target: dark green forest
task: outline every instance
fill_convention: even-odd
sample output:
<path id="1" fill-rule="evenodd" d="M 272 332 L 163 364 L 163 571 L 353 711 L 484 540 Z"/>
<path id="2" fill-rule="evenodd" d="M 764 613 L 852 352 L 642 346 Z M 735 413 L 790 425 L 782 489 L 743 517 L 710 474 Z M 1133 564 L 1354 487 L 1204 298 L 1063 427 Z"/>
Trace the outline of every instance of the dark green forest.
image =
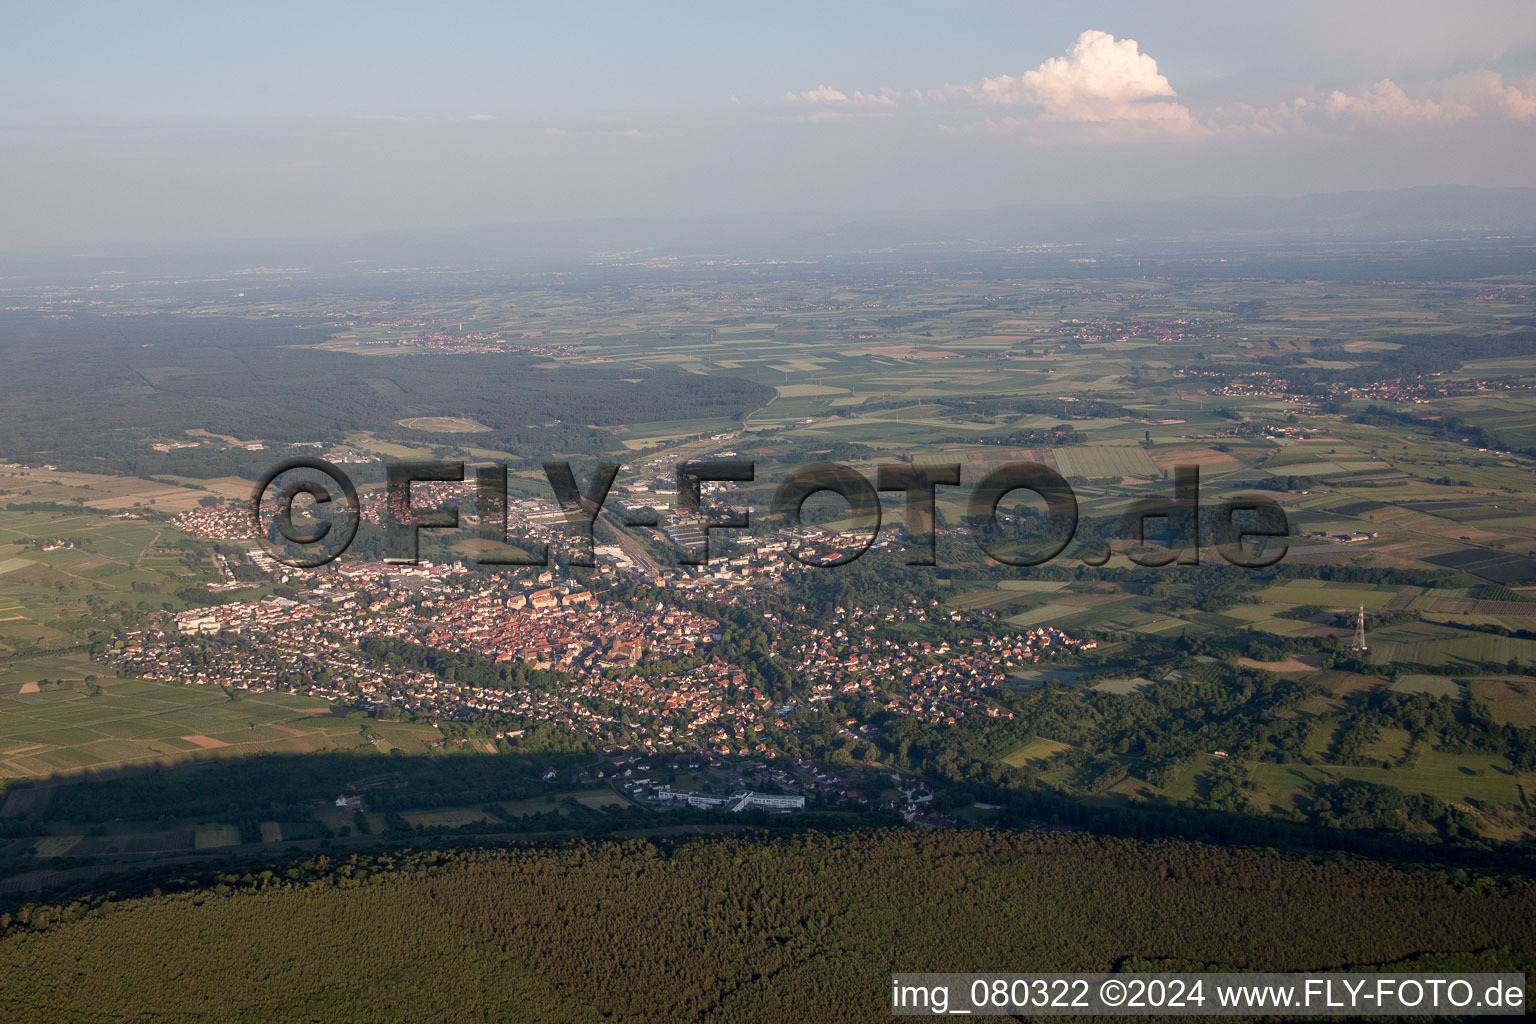
<path id="1" fill-rule="evenodd" d="M 891 971 L 1173 970 L 1434 969 L 1531 970 L 1536 949 L 1536 888 L 1528 878 L 1393 867 L 1349 857 L 1310 857 L 1176 841 L 1140 842 L 1067 833 L 887 830 L 679 840 L 575 841 L 566 845 L 434 850 L 306 861 L 181 879 L 141 899 L 98 897 L 61 906 L 29 906 L 0 917 L 6 983 L 0 987 L 0 1014 L 9 1021 L 158 1020 L 183 1016 L 260 1022 L 308 1020 L 811 1021 L 884 1020 Z"/>
<path id="2" fill-rule="evenodd" d="M 15 315 L 0 317 L 0 342 L 6 353 L 6 372 L 0 375 L 0 458 L 50 462 L 66 469 L 144 476 L 171 473 L 187 476 L 257 475 L 273 461 L 273 454 L 207 446 L 161 454 L 150 447 L 151 440 L 183 440 L 192 429 L 274 444 L 301 442 L 340 443 L 348 432 L 365 431 L 415 444 L 462 443 L 462 435 L 441 437 L 400 427 L 395 421 L 415 417 L 465 417 L 490 427 L 475 443 L 529 457 L 553 453 L 601 453 L 619 446 L 605 427 L 665 420 L 734 417 L 765 404 L 774 392 L 758 384 L 729 377 L 650 372 L 632 365 L 536 369 L 543 358 L 511 354 L 405 355 L 383 360 L 314 348 L 332 333 L 319 321 L 176 316 L 102 317 L 79 315 L 63 320 Z M 100 400 L 78 402 L 85 393 Z"/>

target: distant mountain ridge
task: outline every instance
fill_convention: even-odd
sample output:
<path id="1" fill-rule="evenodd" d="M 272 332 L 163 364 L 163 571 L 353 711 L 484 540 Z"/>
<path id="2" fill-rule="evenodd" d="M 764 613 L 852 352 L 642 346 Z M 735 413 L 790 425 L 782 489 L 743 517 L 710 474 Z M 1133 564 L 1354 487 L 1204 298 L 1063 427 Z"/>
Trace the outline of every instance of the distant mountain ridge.
<path id="1" fill-rule="evenodd" d="M 1106 246 L 1327 241 L 1383 241 L 1491 235 L 1536 235 L 1536 188 L 1485 188 L 1470 186 L 1428 186 L 1403 189 L 1331 193 L 1292 197 L 1214 197 L 1059 204 L 1021 204 L 981 209 L 873 214 L 854 217 L 802 212 L 711 215 L 682 218 L 610 218 L 394 231 L 333 239 L 260 240 L 180 246 L 112 257 L 88 255 L 0 259 L 0 272 L 31 278 L 47 265 L 79 275 L 132 266 L 163 273 L 226 272 L 254 267 L 300 267 L 316 272 L 412 267 L 480 269 L 536 263 L 552 266 L 670 258 L 813 259 L 872 253 L 933 250 L 961 252 L 1062 245 Z"/>
<path id="2" fill-rule="evenodd" d="M 1349 239 L 1374 240 L 1488 233 L 1536 233 L 1536 188 L 1489 189 L 1467 186 L 1433 186 L 1408 189 L 1334 193 L 1294 197 L 1215 197 L 1152 201 L 1119 201 L 1072 204 L 1023 204 L 968 210 L 868 215 L 850 219 L 807 213 L 702 216 L 697 218 L 569 221 L 397 233 L 369 237 L 380 242 L 432 248 L 454 240 L 488 254 L 517 257 L 536 253 L 593 256 L 616 252 L 682 254 L 717 251 L 725 255 L 831 255 L 933 245 L 989 247 L 1210 239 Z"/>
<path id="3" fill-rule="evenodd" d="M 1444 235 L 1489 231 L 1521 234 L 1536 230 L 1536 188 L 1480 188 L 1464 186 L 1432 186 L 1404 189 L 1320 194 L 1297 197 L 1214 197 L 1155 201 L 1103 202 L 1054 206 L 1020 205 L 931 215 L 930 223 L 936 229 L 996 243 L 1037 241 L 1078 242 L 1122 238 L 1260 235 L 1291 238 L 1328 237 L 1371 239 Z M 924 218 L 910 218 L 900 222 L 915 227 L 925 226 Z"/>

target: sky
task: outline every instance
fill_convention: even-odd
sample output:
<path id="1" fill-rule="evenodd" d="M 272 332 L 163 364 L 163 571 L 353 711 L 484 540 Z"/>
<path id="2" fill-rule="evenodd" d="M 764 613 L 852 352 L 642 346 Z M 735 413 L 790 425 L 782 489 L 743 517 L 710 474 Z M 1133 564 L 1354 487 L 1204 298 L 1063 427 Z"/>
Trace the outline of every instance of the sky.
<path id="1" fill-rule="evenodd" d="M 0 251 L 16 254 L 114 250 L 255 238 L 301 238 L 520 221 L 814 210 L 848 216 L 1003 205 L 1224 195 L 1285 195 L 1432 184 L 1536 185 L 1536 4 L 1530 0 L 1205 2 L 1063 3 L 973 0 L 627 2 L 370 4 L 53 3 L 9 6 L 0 50 Z"/>

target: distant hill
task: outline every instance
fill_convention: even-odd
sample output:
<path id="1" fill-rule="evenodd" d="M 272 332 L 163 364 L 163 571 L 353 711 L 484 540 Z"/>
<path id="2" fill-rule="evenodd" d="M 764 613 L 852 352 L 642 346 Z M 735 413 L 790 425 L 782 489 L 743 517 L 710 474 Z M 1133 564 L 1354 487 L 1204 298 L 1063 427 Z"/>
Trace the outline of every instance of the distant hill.
<path id="1" fill-rule="evenodd" d="M 18 282 L 113 272 L 136 274 L 208 274 L 257 267 L 294 267 L 313 273 L 340 274 L 392 268 L 494 269 L 632 264 L 644 260 L 791 260 L 906 253 L 986 253 L 1023 247 L 1060 245 L 1111 246 L 1121 250 L 1275 243 L 1381 242 L 1536 235 L 1536 188 L 1427 187 L 1291 197 L 1210 197 L 1173 200 L 1014 205 L 983 209 L 872 214 L 852 220 L 831 214 L 798 212 L 688 217 L 574 220 L 391 232 L 327 240 L 271 240 L 176 247 L 109 257 L 83 254 L 44 259 L 0 259 L 0 271 Z"/>
<path id="2" fill-rule="evenodd" d="M 1188 242 L 1204 239 L 1368 240 L 1411 239 L 1484 233 L 1525 234 L 1536 232 L 1536 189 L 1435 186 L 1409 189 L 1337 193 L 1288 198 L 1267 197 L 1197 198 L 1155 202 L 1105 202 L 1069 205 L 1020 205 L 899 218 L 894 222 L 918 230 L 941 232 L 995 245 L 1043 243 L 1093 243 L 1173 239 Z"/>
<path id="3" fill-rule="evenodd" d="M 701 217 L 683 220 L 569 221 L 376 235 L 343 243 L 345 249 L 438 258 L 450 262 L 466 258 L 568 258 L 623 254 L 813 257 L 939 247 L 982 249 L 1047 244 L 1291 240 L 1381 240 L 1474 235 L 1536 233 L 1536 189 L 1436 186 L 1423 188 L 1326 194 L 1298 197 L 1223 197 L 1053 205 L 1033 204 L 969 210 L 871 215 L 854 220 L 804 213 Z"/>

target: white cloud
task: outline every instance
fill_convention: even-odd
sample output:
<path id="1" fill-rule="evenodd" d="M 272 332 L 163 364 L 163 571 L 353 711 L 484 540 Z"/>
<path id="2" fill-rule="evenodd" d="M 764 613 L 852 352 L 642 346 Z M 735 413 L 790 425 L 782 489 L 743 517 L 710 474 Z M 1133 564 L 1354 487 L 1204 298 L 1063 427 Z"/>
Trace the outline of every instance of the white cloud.
<path id="1" fill-rule="evenodd" d="M 820 85 L 814 89 L 798 92 L 787 92 L 784 98 L 789 102 L 831 106 L 854 107 L 894 108 L 900 95 L 897 91 L 889 88 L 882 88 L 871 92 L 855 91 L 851 95 L 826 85 Z"/>
<path id="2" fill-rule="evenodd" d="M 1519 85 L 1507 84 L 1499 74 L 1491 71 L 1474 71 L 1456 75 L 1447 81 L 1446 88 L 1448 95 L 1487 116 L 1502 116 L 1521 121 L 1536 121 L 1536 75 L 1525 79 Z"/>
<path id="3" fill-rule="evenodd" d="M 1245 103 L 1237 103 L 1218 107 L 1201 118 L 1215 134 L 1225 136 L 1275 136 L 1303 129 L 1305 115 L 1316 109 L 1316 104 L 1305 98 L 1298 98 L 1291 102 L 1257 106 Z"/>
<path id="4" fill-rule="evenodd" d="M 1481 70 L 1460 73 L 1440 82 L 1429 83 L 1415 90 L 1420 95 L 1412 96 L 1391 79 L 1382 79 L 1361 93 L 1351 94 L 1337 90 L 1329 94 L 1320 106 L 1332 116 L 1391 123 L 1425 123 L 1462 121 L 1476 118 L 1536 121 L 1536 82 L 1528 79 L 1518 85 L 1506 83 L 1499 73 Z"/>
<path id="5" fill-rule="evenodd" d="M 885 107 L 890 108 L 895 107 L 900 94 L 895 90 L 888 88 L 882 88 L 872 93 L 854 92 L 853 101 L 856 105 Z"/>
<path id="6" fill-rule="evenodd" d="M 962 85 L 949 85 L 930 93 L 934 98 L 965 99 L 983 103 L 1035 107 L 1041 119 L 1132 130 L 1136 134 L 1203 134 L 1204 129 L 1184 105 L 1175 101 L 1176 92 L 1150 55 L 1141 52 L 1135 39 L 1120 39 L 1097 29 L 1082 32 L 1063 56 L 1053 57 L 1021 75 L 1001 75 Z M 1015 124 L 1022 119 L 1007 116 L 994 123 Z"/>
<path id="7" fill-rule="evenodd" d="M 1137 41 L 1098 30 L 1083 31 L 1065 52 L 1017 75 L 1005 74 L 931 89 L 903 92 L 888 88 L 850 92 L 823 84 L 808 90 L 783 94 L 786 101 L 812 108 L 793 119 L 807 121 L 843 121 L 858 116 L 887 116 L 927 105 L 932 127 L 949 131 L 973 130 L 1027 135 L 1040 140 L 1170 138 L 1196 139 L 1214 136 L 1273 136 L 1316 131 L 1327 121 L 1428 126 L 1476 119 L 1536 123 L 1536 76 L 1512 82 L 1489 70 L 1469 71 L 1406 89 L 1387 77 L 1360 91 L 1325 90 L 1289 101 L 1213 104 L 1197 116 L 1183 103 L 1153 57 L 1141 51 Z M 976 108 L 1003 108 L 984 115 Z"/>
<path id="8" fill-rule="evenodd" d="M 973 97 L 999 103 L 1029 103 L 1067 114 L 1103 104 L 1120 104 L 1158 97 L 1172 97 L 1175 92 L 1165 76 L 1158 72 L 1155 59 L 1141 52 L 1133 39 L 1118 40 L 1104 31 L 1089 30 L 1082 33 L 1064 56 L 1052 58 L 1019 76 L 1005 75 L 984 79 L 974 85 L 960 87 Z"/>
<path id="9" fill-rule="evenodd" d="M 1336 117 L 1344 116 L 1368 120 L 1404 122 L 1426 122 L 1456 120 L 1471 115 L 1471 109 L 1458 104 L 1446 104 L 1427 98 L 1417 99 L 1409 97 L 1402 88 L 1390 79 L 1383 79 L 1360 94 L 1352 95 L 1336 89 L 1326 97 L 1322 105 L 1327 112 Z"/>
<path id="10" fill-rule="evenodd" d="M 784 95 L 786 100 L 792 102 L 819 104 L 845 104 L 849 102 L 849 97 L 843 92 L 825 85 L 820 85 L 814 89 L 798 92 L 788 92 Z"/>

